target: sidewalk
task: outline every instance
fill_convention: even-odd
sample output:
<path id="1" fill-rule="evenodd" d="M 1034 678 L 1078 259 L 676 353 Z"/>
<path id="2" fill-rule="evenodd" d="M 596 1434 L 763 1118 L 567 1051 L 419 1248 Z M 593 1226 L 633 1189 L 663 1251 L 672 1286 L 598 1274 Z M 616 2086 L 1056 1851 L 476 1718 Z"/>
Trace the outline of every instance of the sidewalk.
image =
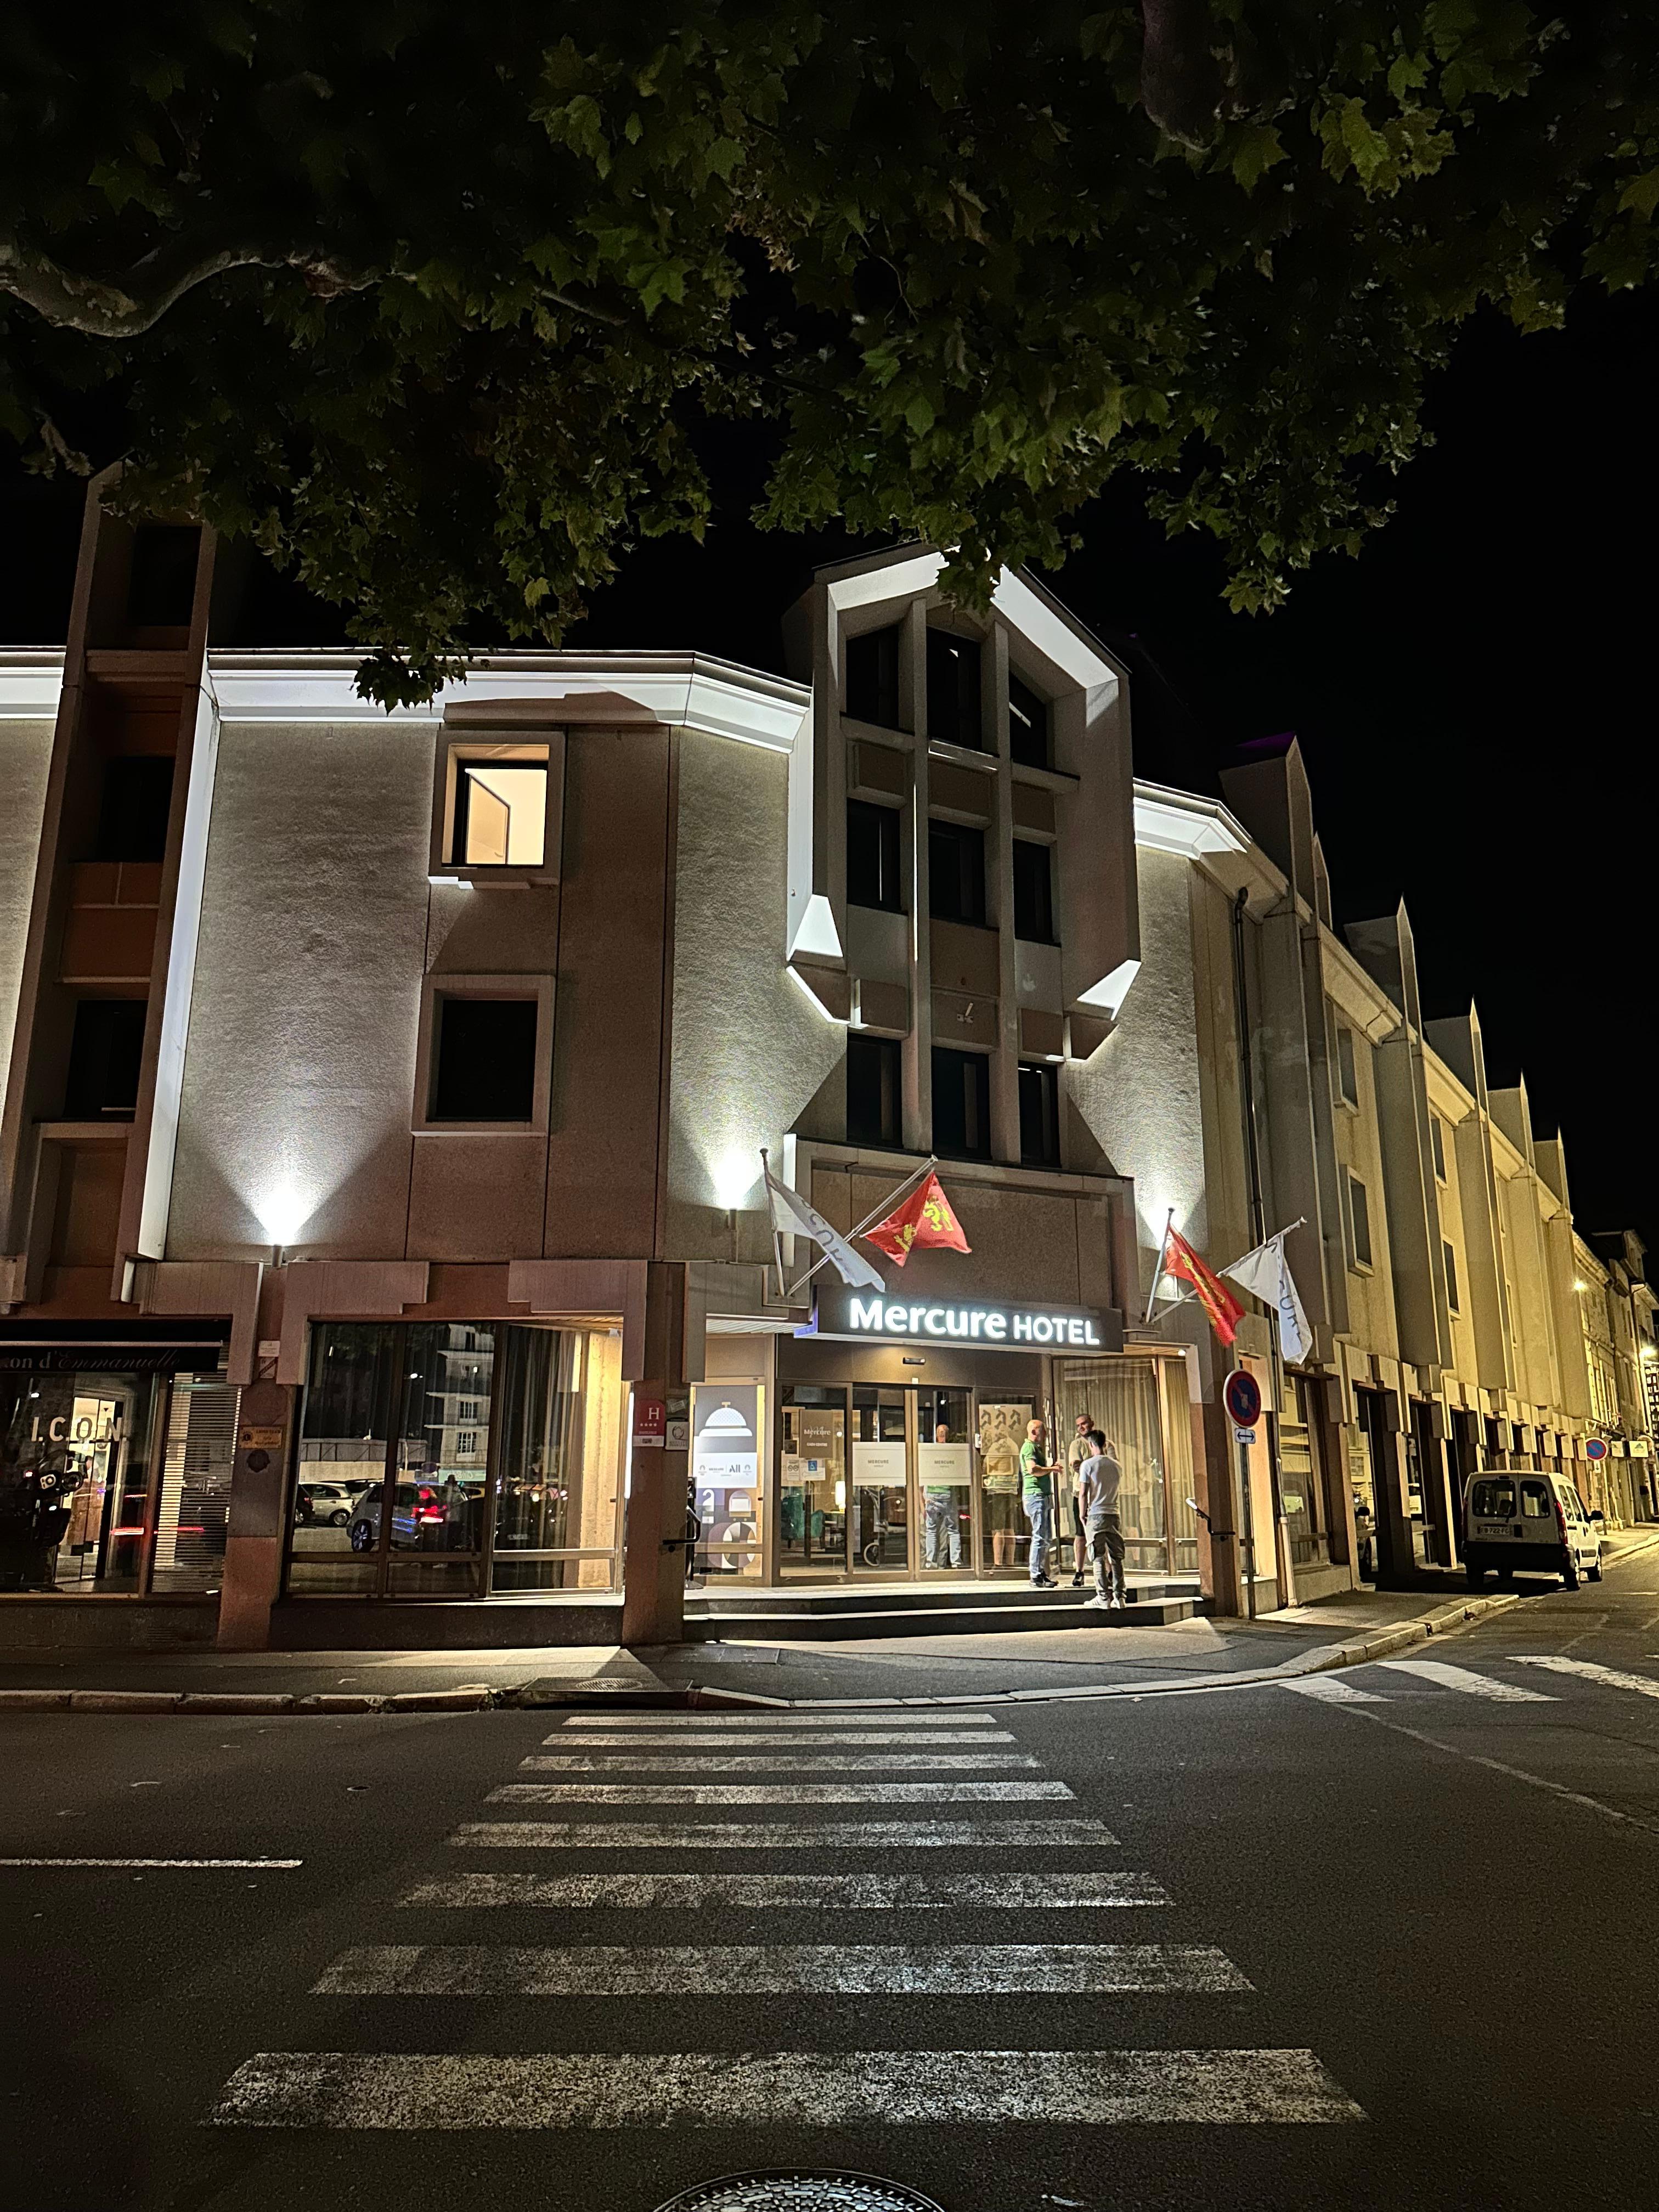
<path id="1" fill-rule="evenodd" d="M 1462 1627 L 1465 1620 L 1517 1601 L 1508 1595 L 1426 1604 L 1419 1594 L 1360 1594 L 1246 1622 L 1194 1620 L 1169 1629 L 1114 1629 L 821 1644 L 696 1644 L 629 1653 L 611 1645 L 510 1650 L 147 1654 L 63 1651 L 0 1662 L 0 1713 L 29 1710 L 350 1712 L 477 1709 L 504 1704 L 721 1701 L 866 1703 L 1141 1695 L 1223 1686 L 1347 1664 Z"/>

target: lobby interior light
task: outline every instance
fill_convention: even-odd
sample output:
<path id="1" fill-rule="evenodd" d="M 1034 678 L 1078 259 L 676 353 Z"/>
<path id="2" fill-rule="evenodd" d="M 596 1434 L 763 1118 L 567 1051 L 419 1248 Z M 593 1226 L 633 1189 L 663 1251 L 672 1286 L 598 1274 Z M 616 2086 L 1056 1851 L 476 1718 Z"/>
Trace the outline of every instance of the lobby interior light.
<path id="1" fill-rule="evenodd" d="M 732 1443 L 753 1441 L 753 1433 L 740 1412 L 727 1401 L 724 1401 L 708 1416 L 701 1431 L 702 1437 L 716 1439 L 722 1443 Z"/>

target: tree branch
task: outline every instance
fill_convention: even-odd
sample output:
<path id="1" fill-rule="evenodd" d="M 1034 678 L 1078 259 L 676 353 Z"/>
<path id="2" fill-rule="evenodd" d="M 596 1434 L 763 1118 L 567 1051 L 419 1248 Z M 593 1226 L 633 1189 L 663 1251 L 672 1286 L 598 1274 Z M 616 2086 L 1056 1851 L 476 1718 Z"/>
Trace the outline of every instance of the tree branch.
<path id="1" fill-rule="evenodd" d="M 221 274 L 240 267 L 292 268 L 302 272 L 309 288 L 325 297 L 365 289 L 377 280 L 380 271 L 349 271 L 316 245 L 276 249 L 242 241 L 204 248 L 199 240 L 182 236 L 161 244 L 119 274 L 94 276 L 68 269 L 50 257 L 33 252 L 15 237 L 0 237 L 0 293 L 9 293 L 52 323 L 96 338 L 118 339 L 141 337 L 185 294 Z"/>

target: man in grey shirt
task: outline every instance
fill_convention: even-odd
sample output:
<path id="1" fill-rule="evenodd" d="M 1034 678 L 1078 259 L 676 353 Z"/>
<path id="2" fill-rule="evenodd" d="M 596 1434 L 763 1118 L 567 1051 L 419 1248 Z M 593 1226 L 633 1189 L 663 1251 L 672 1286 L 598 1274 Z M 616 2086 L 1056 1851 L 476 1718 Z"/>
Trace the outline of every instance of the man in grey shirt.
<path id="1" fill-rule="evenodd" d="M 1114 1450 L 1100 1431 L 1090 1431 L 1091 1454 L 1079 1469 L 1077 1497 L 1079 1518 L 1087 1528 L 1090 1553 L 1093 1562 L 1097 1594 L 1086 1604 L 1099 1609 L 1121 1609 L 1126 1606 L 1125 1548 L 1118 1510 L 1122 1474 Z"/>

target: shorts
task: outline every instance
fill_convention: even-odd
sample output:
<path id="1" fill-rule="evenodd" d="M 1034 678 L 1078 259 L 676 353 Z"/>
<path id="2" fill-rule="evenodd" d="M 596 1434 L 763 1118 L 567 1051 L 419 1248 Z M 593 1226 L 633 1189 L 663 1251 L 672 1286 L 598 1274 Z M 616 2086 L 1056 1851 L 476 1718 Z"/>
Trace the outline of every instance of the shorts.
<path id="1" fill-rule="evenodd" d="M 1012 1531 L 1016 1526 L 1016 1499 L 1013 1492 L 999 1492 L 986 1491 L 983 1494 L 985 1527 L 994 1532 Z"/>

